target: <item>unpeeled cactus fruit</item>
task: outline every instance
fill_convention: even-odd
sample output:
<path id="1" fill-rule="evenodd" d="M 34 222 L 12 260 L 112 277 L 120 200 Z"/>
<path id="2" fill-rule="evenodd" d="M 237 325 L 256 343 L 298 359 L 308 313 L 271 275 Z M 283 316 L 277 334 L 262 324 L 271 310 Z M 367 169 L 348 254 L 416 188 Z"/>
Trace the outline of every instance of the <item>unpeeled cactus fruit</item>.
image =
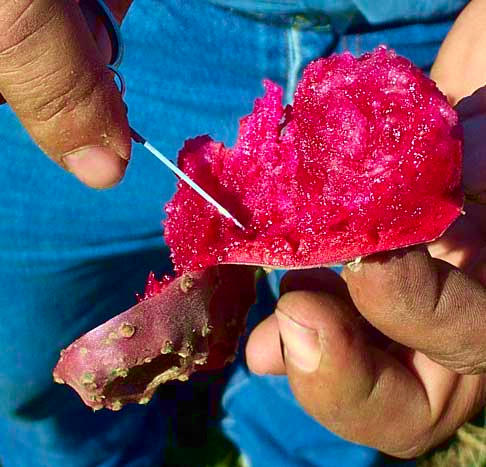
<path id="1" fill-rule="evenodd" d="M 157 282 L 151 275 L 142 302 L 78 339 L 64 351 L 54 371 L 55 380 L 72 385 L 89 407 L 117 409 L 131 400 L 146 404 L 160 383 L 173 379 L 185 379 L 195 370 L 221 367 L 232 358 L 249 309 L 255 298 L 255 266 L 303 268 L 335 264 L 377 252 L 436 240 L 462 212 L 463 195 L 461 186 L 462 144 L 457 115 L 435 84 L 409 61 L 382 47 L 357 59 L 347 53 L 315 61 L 308 66 L 297 89 L 293 106 L 282 107 L 282 88 L 266 80 L 266 95 L 256 101 L 253 113 L 242 119 L 236 148 L 229 149 L 205 136 L 187 141 L 179 156 L 179 166 L 246 226 L 243 231 L 221 215 L 182 181 L 166 209 L 165 235 L 178 277 Z"/>
<path id="2" fill-rule="evenodd" d="M 84 335 L 63 351 L 53 374 L 56 382 L 69 384 L 78 392 L 85 404 L 95 409 L 106 408 L 117 410 L 129 402 L 147 403 L 159 385 L 170 380 L 186 380 L 194 371 L 221 368 L 234 357 L 238 338 L 244 326 L 248 310 L 255 300 L 255 268 L 230 265 L 220 265 L 190 274 L 184 274 L 170 282 L 165 280 L 159 292 Z"/>

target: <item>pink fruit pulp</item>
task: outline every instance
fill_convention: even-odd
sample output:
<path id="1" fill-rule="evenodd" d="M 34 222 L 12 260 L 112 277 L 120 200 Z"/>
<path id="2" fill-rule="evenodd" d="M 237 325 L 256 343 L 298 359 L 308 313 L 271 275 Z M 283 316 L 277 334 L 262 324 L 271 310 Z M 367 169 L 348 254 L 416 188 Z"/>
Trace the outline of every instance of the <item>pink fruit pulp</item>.
<path id="1" fill-rule="evenodd" d="M 245 225 L 245 231 L 238 229 L 184 183 L 179 183 L 178 191 L 166 208 L 165 238 L 171 249 L 177 272 L 191 271 L 222 263 L 260 264 L 278 267 L 297 268 L 339 263 L 360 256 L 433 240 L 441 235 L 460 213 L 463 200 L 461 185 L 462 146 L 457 116 L 435 84 L 408 60 L 383 47 L 356 59 L 349 53 L 315 61 L 307 67 L 296 91 L 293 107 L 282 108 L 282 88 L 265 80 L 266 95 L 256 101 L 253 112 L 242 120 L 236 146 L 231 150 L 205 136 L 187 141 L 179 156 L 179 166 L 211 194 Z"/>
<path id="2" fill-rule="evenodd" d="M 159 279 L 156 278 L 154 273 L 150 272 L 146 282 L 145 289 L 143 294 L 136 294 L 136 298 L 139 303 L 161 293 L 163 289 L 167 287 L 175 278 L 168 275 L 164 275 Z"/>

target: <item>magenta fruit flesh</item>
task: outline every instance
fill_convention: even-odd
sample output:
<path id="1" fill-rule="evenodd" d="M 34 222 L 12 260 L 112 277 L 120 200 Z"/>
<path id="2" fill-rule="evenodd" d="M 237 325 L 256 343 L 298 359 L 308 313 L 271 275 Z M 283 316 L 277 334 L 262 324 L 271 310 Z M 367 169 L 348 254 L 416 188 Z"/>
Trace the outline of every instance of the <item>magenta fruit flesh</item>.
<path id="1" fill-rule="evenodd" d="M 181 181 L 176 194 L 166 209 L 165 236 L 178 271 L 190 271 L 221 263 L 243 263 L 288 268 L 302 268 L 339 263 L 376 252 L 432 241 L 441 235 L 461 212 L 463 200 L 461 182 L 462 160 L 462 144 L 457 115 L 434 83 L 409 61 L 383 47 L 356 59 L 348 53 L 314 61 L 307 67 L 297 89 L 293 106 L 284 110 L 281 103 L 283 89 L 269 81 L 265 81 L 266 95 L 256 101 L 253 113 L 242 119 L 238 141 L 232 150 L 204 136 L 188 141 L 180 153 L 179 165 L 244 224 L 245 231 L 239 230 Z"/>

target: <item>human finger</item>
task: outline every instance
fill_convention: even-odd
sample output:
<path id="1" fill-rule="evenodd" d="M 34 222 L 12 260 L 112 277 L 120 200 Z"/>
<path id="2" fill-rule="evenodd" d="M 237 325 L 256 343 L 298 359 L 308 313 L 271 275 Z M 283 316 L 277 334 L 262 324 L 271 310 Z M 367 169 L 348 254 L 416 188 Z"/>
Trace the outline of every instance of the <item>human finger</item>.
<path id="1" fill-rule="evenodd" d="M 250 335 L 245 350 L 246 362 L 250 370 L 254 373 L 262 375 L 266 374 L 281 375 L 285 374 L 285 366 L 282 354 L 280 337 L 277 319 L 276 315 L 273 313 L 254 328 Z"/>
<path id="2" fill-rule="evenodd" d="M 345 276 L 352 299 L 362 315 L 374 326 L 390 338 L 408 347 L 421 351 L 435 361 L 456 372 L 469 374 L 483 372 L 486 367 L 486 351 L 483 337 L 486 325 L 486 290 L 480 283 L 457 268 L 441 260 L 431 257 L 425 247 L 414 247 L 406 249 L 373 255 L 363 260 L 360 268 L 346 269 Z"/>
<path id="3" fill-rule="evenodd" d="M 443 441 L 480 408 L 484 400 L 483 380 L 477 376 L 461 376 L 432 361 L 422 354 L 403 347 L 386 351 L 373 345 L 366 335 L 366 329 L 357 318 L 356 312 L 338 297 L 324 293 L 296 291 L 284 295 L 279 301 L 276 312 L 284 347 L 286 370 L 293 393 L 307 412 L 329 429 L 348 440 L 373 447 L 396 457 L 410 458 L 421 454 L 436 444 Z"/>
<path id="4" fill-rule="evenodd" d="M 466 97 L 461 100 L 456 107 L 461 120 L 464 134 L 464 161 L 463 184 L 466 195 L 471 199 L 478 198 L 479 201 L 485 203 L 486 199 L 486 184 L 484 180 L 486 172 L 486 152 L 484 148 L 484 133 L 486 129 L 486 86 L 475 91 L 472 95 Z"/>
<path id="5" fill-rule="evenodd" d="M 390 343 L 389 339 L 368 324 L 359 314 L 354 307 L 345 282 L 334 270 L 326 268 L 313 268 L 315 269 L 294 270 L 288 271 L 281 280 L 280 291 L 281 296 L 293 291 L 310 291 L 322 293 L 327 292 L 343 300 L 347 306 L 355 310 L 355 319 L 361 323 L 366 329 L 367 338 L 372 340 L 377 347 L 386 348 Z M 250 335 L 246 347 L 246 359 L 249 369 L 258 374 L 269 374 L 280 375 L 285 374 L 285 366 L 282 354 L 281 341 L 276 314 L 274 313 L 259 324 Z"/>
<path id="6" fill-rule="evenodd" d="M 0 6 L 0 91 L 35 141 L 45 153 L 88 185 L 98 188 L 110 186 L 120 180 L 124 173 L 130 154 L 130 135 L 124 105 L 112 77 L 98 49 L 80 9 L 74 0 L 22 0 L 3 2 Z"/>
<path id="7" fill-rule="evenodd" d="M 260 323 L 251 333 L 248 340 L 245 351 L 247 364 L 251 371 L 258 374 L 272 374 L 277 375 L 285 374 L 285 367 L 282 355 L 280 337 L 276 315 L 273 314 Z M 337 273 L 330 269 L 322 268 L 313 268 L 315 269 L 294 270 L 288 271 L 281 280 L 280 287 L 280 294 L 282 295 L 293 290 L 324 291 L 331 290 L 336 294 L 350 301 L 350 299 L 345 282 Z"/>

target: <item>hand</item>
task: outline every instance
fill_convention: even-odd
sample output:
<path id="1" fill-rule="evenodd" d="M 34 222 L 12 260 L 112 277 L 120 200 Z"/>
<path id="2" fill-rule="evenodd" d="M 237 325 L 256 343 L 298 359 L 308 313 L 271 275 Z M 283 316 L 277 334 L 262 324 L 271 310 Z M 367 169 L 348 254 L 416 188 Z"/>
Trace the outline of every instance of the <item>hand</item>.
<path id="1" fill-rule="evenodd" d="M 250 336 L 246 351 L 249 368 L 258 373 L 287 374 L 294 394 L 307 412 L 332 431 L 349 440 L 374 447 L 388 454 L 405 458 L 416 457 L 446 439 L 486 404 L 486 207 L 479 204 L 465 203 L 465 213 L 440 240 L 431 244 L 370 256 L 355 268 L 344 267 L 343 278 L 326 269 L 289 272 L 284 278 L 276 313 L 259 325 Z M 486 159 L 484 136 L 486 132 L 486 87 L 458 105 L 465 131 L 464 185 L 470 197 L 484 202 Z M 285 360 L 281 357 L 279 336 L 283 341 Z"/>
<path id="2" fill-rule="evenodd" d="M 89 186 L 100 188 L 111 186 L 120 180 L 123 175 L 130 155 L 131 143 L 125 109 L 111 73 L 106 66 L 105 54 L 98 48 L 80 8 L 75 0 L 3 0 L 0 4 L 0 93 L 15 112 L 31 136 L 46 154 Z M 120 22 L 130 5 L 131 0 L 112 0 L 107 2 Z"/>

